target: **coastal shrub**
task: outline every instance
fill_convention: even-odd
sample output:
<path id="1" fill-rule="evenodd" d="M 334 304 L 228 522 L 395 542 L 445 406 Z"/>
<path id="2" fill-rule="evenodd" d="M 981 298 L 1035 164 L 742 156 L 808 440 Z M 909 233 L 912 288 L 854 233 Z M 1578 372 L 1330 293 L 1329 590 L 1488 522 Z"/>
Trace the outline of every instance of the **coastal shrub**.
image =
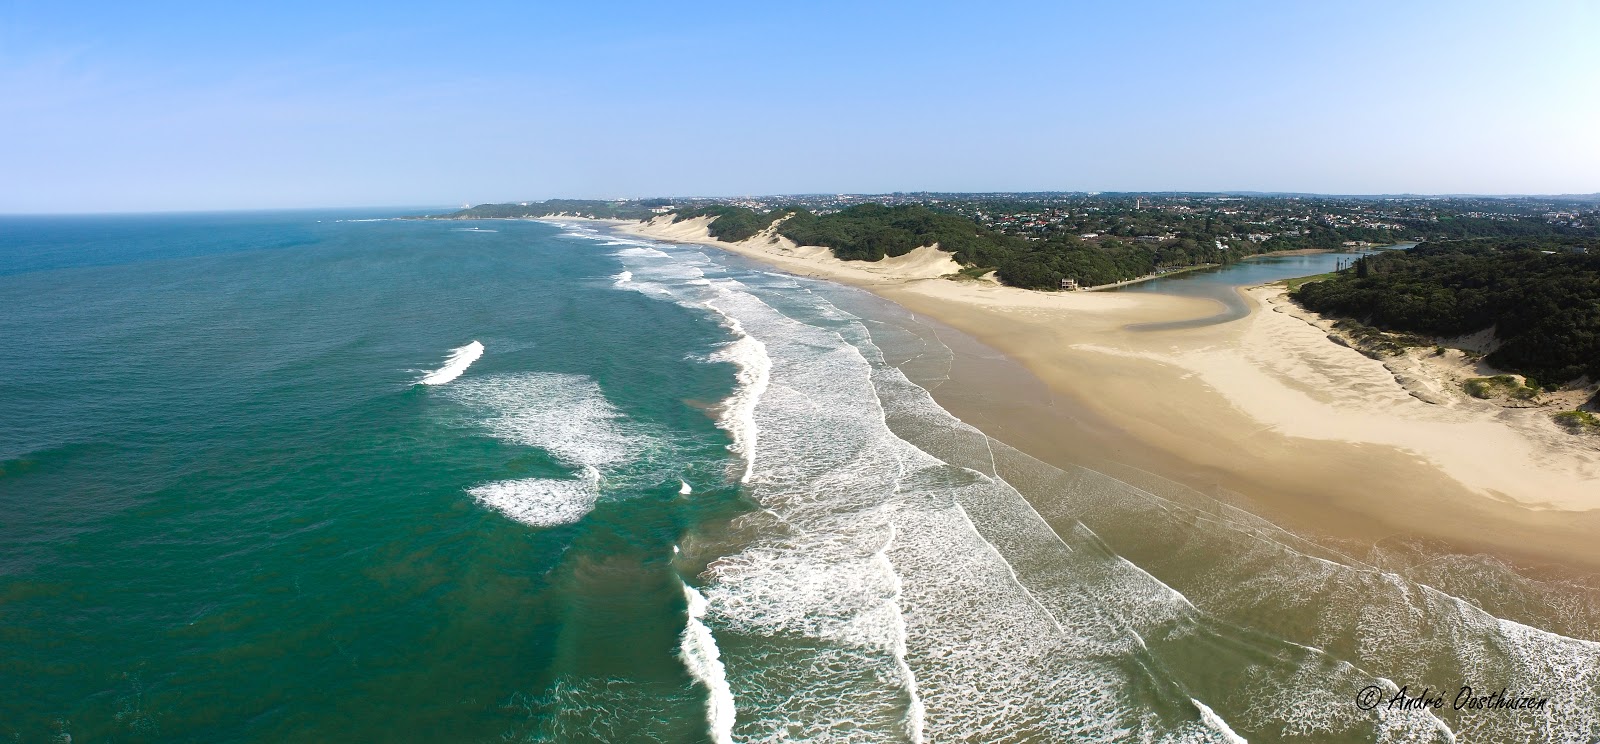
<path id="1" fill-rule="evenodd" d="M 1514 376 L 1502 374 L 1489 377 L 1472 378 L 1463 382 L 1463 390 L 1474 398 L 1487 399 L 1502 395 L 1518 400 L 1534 400 L 1541 391 L 1539 384 L 1530 378 L 1524 378 L 1526 382 L 1519 382 Z"/>
<path id="2" fill-rule="evenodd" d="M 1577 410 L 1559 412 L 1553 416 L 1556 423 L 1575 432 L 1591 432 L 1600 431 L 1600 418 L 1589 412 Z"/>
<path id="3" fill-rule="evenodd" d="M 735 242 L 746 240 L 767 229 L 776 220 L 788 213 L 786 210 L 777 209 L 766 212 L 759 212 L 749 208 L 726 205 L 711 205 L 682 211 L 674 213 L 673 223 L 704 216 L 714 217 L 707 228 L 710 235 L 722 241 Z"/>

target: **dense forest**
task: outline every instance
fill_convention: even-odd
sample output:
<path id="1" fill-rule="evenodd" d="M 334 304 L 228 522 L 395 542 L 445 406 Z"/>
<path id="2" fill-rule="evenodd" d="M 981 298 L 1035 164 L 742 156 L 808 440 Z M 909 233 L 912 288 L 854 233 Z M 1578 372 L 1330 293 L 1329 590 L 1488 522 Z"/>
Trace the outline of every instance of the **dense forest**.
<path id="1" fill-rule="evenodd" d="M 1600 380 L 1600 239 L 1485 238 L 1471 240 L 1424 243 L 1408 251 L 1381 252 L 1358 261 L 1353 267 L 1327 280 L 1302 284 L 1292 297 L 1312 311 L 1361 320 L 1380 329 L 1445 337 L 1464 335 L 1493 327 L 1501 345 L 1484 360 L 1498 368 L 1530 376 L 1544 383 L 1562 383 L 1584 375 Z"/>
<path id="2" fill-rule="evenodd" d="M 1038 240 L 1008 235 L 983 227 L 968 218 L 918 205 L 888 206 L 865 204 L 822 215 L 800 208 L 780 208 L 763 213 L 741 207 L 715 206 L 679 212 L 677 219 L 716 215 L 709 229 L 718 240 L 746 240 L 786 215 L 776 232 L 800 244 L 827 246 L 842 260 L 871 260 L 904 254 L 918 247 L 936 243 L 965 265 L 996 270 L 1001 281 L 1012 286 L 1039 289 L 1058 289 L 1063 278 L 1071 278 L 1087 286 L 1112 283 L 1150 274 L 1159 268 L 1226 262 L 1232 258 L 1228 252 L 1186 236 L 1154 244 L 1112 239 L 1091 244 L 1069 234 Z"/>

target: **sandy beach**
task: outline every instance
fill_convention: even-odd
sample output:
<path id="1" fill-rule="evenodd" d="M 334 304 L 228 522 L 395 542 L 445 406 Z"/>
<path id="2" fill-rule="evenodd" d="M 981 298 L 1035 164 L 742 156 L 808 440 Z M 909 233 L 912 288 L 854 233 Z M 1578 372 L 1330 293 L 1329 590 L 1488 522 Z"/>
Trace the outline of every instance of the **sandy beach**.
<path id="1" fill-rule="evenodd" d="M 1241 505 L 1292 530 L 1369 544 L 1397 537 L 1445 540 L 1455 550 L 1600 569 L 1600 548 L 1592 538 L 1600 526 L 1600 445 L 1559 430 L 1544 409 L 1510 409 L 1478 401 L 1425 401 L 1414 378 L 1328 339 L 1327 331 L 1295 311 L 1276 287 L 1248 289 L 1251 315 L 1238 321 L 1182 330 L 1131 331 L 1127 325 L 1210 316 L 1217 310 L 1213 301 L 1142 293 L 1041 293 L 1005 287 L 991 281 L 943 279 L 961 266 L 934 246 L 874 263 L 837 261 L 826 248 L 799 246 L 769 231 L 737 244 L 711 239 L 704 220 L 658 220 L 617 224 L 618 230 L 650 238 L 715 246 L 797 274 L 856 285 L 979 340 L 1024 365 L 1048 389 L 1049 403 L 985 412 L 984 396 L 935 390 L 942 404 L 994 437 L 1050 463 L 1079 465 L 1106 457 Z"/>

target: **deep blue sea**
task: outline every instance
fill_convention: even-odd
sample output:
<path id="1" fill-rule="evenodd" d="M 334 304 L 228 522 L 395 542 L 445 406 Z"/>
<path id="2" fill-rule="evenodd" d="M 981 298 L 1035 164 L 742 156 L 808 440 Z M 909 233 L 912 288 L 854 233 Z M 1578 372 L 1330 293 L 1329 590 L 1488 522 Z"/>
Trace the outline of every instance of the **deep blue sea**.
<path id="1" fill-rule="evenodd" d="M 1107 468 L 1060 470 L 1031 459 L 952 417 L 922 387 L 952 352 L 917 319 L 858 291 L 769 272 L 710 249 L 618 237 L 600 226 L 528 221 L 416 221 L 370 211 L 0 219 L 0 736 L 27 742 L 535 741 L 614 742 L 847 741 L 1451 741 L 1580 741 L 1600 736 L 1600 651 L 1580 636 L 1591 610 L 1557 606 L 1495 562 L 1457 559 L 1448 593 L 1294 536 L 1199 494 Z M 1358 707 L 1363 687 L 1397 691 L 1392 679 L 1452 686 L 1467 678 L 1547 691 L 1555 710 L 1494 716 Z M 1473 591 L 1526 594 L 1515 623 L 1485 612 Z"/>

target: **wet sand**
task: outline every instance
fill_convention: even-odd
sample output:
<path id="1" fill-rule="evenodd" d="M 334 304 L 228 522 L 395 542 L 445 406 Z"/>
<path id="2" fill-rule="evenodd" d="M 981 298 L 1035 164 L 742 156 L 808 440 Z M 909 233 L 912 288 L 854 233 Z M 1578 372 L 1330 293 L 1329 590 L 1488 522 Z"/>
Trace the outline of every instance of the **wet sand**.
<path id="1" fill-rule="evenodd" d="M 977 348 L 958 349 L 945 384 L 929 385 L 940 405 L 999 440 L 1050 464 L 1139 469 L 1249 510 L 1294 531 L 1348 544 L 1371 545 L 1393 538 L 1445 541 L 1450 552 L 1487 552 L 1523 563 L 1600 570 L 1600 452 L 1582 447 L 1549 447 L 1525 437 L 1490 412 L 1439 409 L 1412 398 L 1380 364 L 1327 340 L 1321 330 L 1287 314 L 1262 311 L 1254 297 L 1250 316 L 1224 324 L 1133 332 L 1127 326 L 1213 316 L 1219 304 L 1208 300 L 1149 294 L 1030 293 L 985 282 L 939 279 L 947 265 L 931 253 L 904 260 L 905 267 L 841 261 L 770 234 L 732 245 L 709 238 L 703 224 L 658 222 L 617 228 L 647 237 L 713 245 L 801 275 L 827 278 L 858 286 L 978 340 Z M 1023 375 L 984 346 L 1022 365 Z"/>

